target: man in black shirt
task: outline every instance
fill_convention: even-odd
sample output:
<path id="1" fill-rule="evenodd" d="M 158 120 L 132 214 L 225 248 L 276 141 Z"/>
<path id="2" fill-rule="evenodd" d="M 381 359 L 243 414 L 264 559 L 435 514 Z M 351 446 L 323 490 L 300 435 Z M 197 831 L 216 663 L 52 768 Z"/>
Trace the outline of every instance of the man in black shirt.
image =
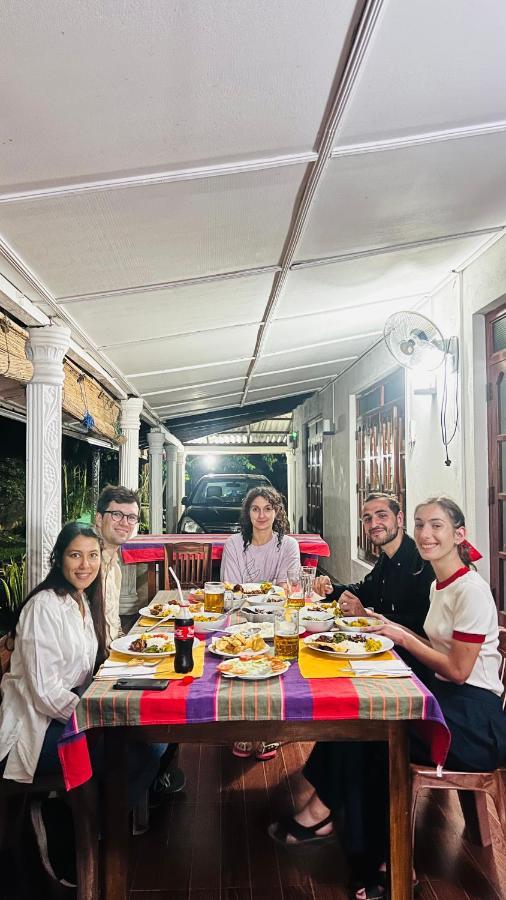
<path id="1" fill-rule="evenodd" d="M 343 615 L 367 615 L 367 607 L 424 637 L 423 625 L 429 608 L 429 593 L 431 582 L 436 579 L 432 567 L 421 559 L 413 539 L 403 531 L 403 513 L 394 497 L 378 493 L 371 493 L 365 500 L 362 513 L 362 521 L 366 533 L 375 547 L 381 548 L 380 555 L 371 572 L 359 583 L 346 586 L 339 584 L 333 585 L 327 575 L 315 579 L 315 591 L 329 600 L 338 599 Z"/>

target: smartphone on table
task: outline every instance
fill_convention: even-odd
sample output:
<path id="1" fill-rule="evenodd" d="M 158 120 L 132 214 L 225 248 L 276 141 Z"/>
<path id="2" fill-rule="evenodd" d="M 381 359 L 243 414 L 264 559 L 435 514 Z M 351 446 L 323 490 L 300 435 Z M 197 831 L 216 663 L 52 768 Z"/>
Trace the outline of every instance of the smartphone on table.
<path id="1" fill-rule="evenodd" d="M 140 690 L 163 691 L 169 686 L 169 679 L 157 679 L 138 677 L 128 678 L 118 678 L 113 687 L 118 690 Z"/>

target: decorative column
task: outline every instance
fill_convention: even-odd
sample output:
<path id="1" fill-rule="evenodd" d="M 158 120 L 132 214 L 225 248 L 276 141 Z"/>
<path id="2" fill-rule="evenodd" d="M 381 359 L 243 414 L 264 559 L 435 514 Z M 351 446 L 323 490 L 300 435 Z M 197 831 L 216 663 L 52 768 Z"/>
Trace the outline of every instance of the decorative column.
<path id="1" fill-rule="evenodd" d="M 126 441 L 120 445 L 119 458 L 119 484 L 136 491 L 139 486 L 139 442 L 140 416 L 143 406 L 143 399 L 133 397 L 121 401 L 120 427 Z M 120 599 L 120 614 L 128 615 L 136 612 L 138 608 L 137 587 L 137 566 L 133 564 L 125 566 L 122 563 L 122 583 Z"/>
<path id="2" fill-rule="evenodd" d="M 96 510 L 98 498 L 100 493 L 100 470 L 101 456 L 99 448 L 93 448 L 92 453 L 91 468 L 92 466 L 92 504 L 93 510 Z"/>
<path id="3" fill-rule="evenodd" d="M 119 458 L 119 484 L 136 491 L 139 485 L 139 441 L 140 417 L 143 407 L 143 402 L 141 398 L 132 397 L 121 401 L 120 427 L 126 440 L 120 447 Z"/>
<path id="4" fill-rule="evenodd" d="M 165 440 L 164 435 L 160 429 L 151 429 L 147 436 L 149 448 L 149 479 L 150 501 L 150 530 L 152 534 L 161 534 L 163 527 L 163 476 L 162 471 L 163 451 Z"/>
<path id="5" fill-rule="evenodd" d="M 173 444 L 165 443 L 166 469 L 166 533 L 171 534 L 175 533 L 178 519 L 177 512 L 178 495 L 177 484 L 177 447 Z"/>
<path id="6" fill-rule="evenodd" d="M 183 510 L 182 503 L 182 498 L 185 494 L 185 458 L 186 458 L 184 450 L 179 450 L 178 448 L 176 459 L 176 472 L 177 494 L 177 519 L 181 516 Z"/>
<path id="7" fill-rule="evenodd" d="M 294 452 L 291 450 L 286 451 L 287 471 L 287 498 L 288 508 L 287 513 L 291 531 L 296 532 L 295 523 L 295 493 L 296 485 L 295 476 L 296 460 Z"/>
<path id="8" fill-rule="evenodd" d="M 27 589 L 28 593 L 46 575 L 49 568 L 49 556 L 61 527 L 61 470 L 62 418 L 62 387 L 64 379 L 63 361 L 70 342 L 70 331 L 66 326 L 48 325 L 41 327 L 30 327 L 25 350 L 27 358 L 33 363 L 33 375 L 27 386 L 26 464 L 27 577 Z"/>

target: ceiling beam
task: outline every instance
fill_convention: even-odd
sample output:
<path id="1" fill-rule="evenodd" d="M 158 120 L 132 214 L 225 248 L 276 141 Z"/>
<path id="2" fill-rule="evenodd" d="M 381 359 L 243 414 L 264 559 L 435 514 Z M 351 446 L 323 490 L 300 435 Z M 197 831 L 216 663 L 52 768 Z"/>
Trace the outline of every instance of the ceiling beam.
<path id="1" fill-rule="evenodd" d="M 358 0 L 337 70 L 336 85 L 333 98 L 320 130 L 320 136 L 316 162 L 309 164 L 307 178 L 298 203 L 280 262 L 281 271 L 275 275 L 272 289 L 258 334 L 252 361 L 249 367 L 241 400 L 241 405 L 245 405 L 251 380 L 264 345 L 268 330 L 288 277 L 310 210 L 317 189 L 321 181 L 333 148 L 336 131 L 345 109 L 349 96 L 358 75 L 384 0 Z"/>

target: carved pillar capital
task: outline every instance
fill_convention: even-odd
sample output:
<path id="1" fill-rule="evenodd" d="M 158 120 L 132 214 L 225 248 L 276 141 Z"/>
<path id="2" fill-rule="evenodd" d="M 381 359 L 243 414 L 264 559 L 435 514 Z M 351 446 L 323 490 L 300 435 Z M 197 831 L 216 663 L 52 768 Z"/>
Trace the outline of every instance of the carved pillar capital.
<path id="1" fill-rule="evenodd" d="M 28 329 L 29 336 L 25 348 L 27 359 L 33 363 L 33 373 L 30 384 L 43 383 L 41 384 L 61 386 L 64 379 L 63 362 L 65 354 L 69 346 L 71 334 L 70 329 L 65 326 L 55 325 L 49 325 L 40 327 L 32 327 Z"/>

